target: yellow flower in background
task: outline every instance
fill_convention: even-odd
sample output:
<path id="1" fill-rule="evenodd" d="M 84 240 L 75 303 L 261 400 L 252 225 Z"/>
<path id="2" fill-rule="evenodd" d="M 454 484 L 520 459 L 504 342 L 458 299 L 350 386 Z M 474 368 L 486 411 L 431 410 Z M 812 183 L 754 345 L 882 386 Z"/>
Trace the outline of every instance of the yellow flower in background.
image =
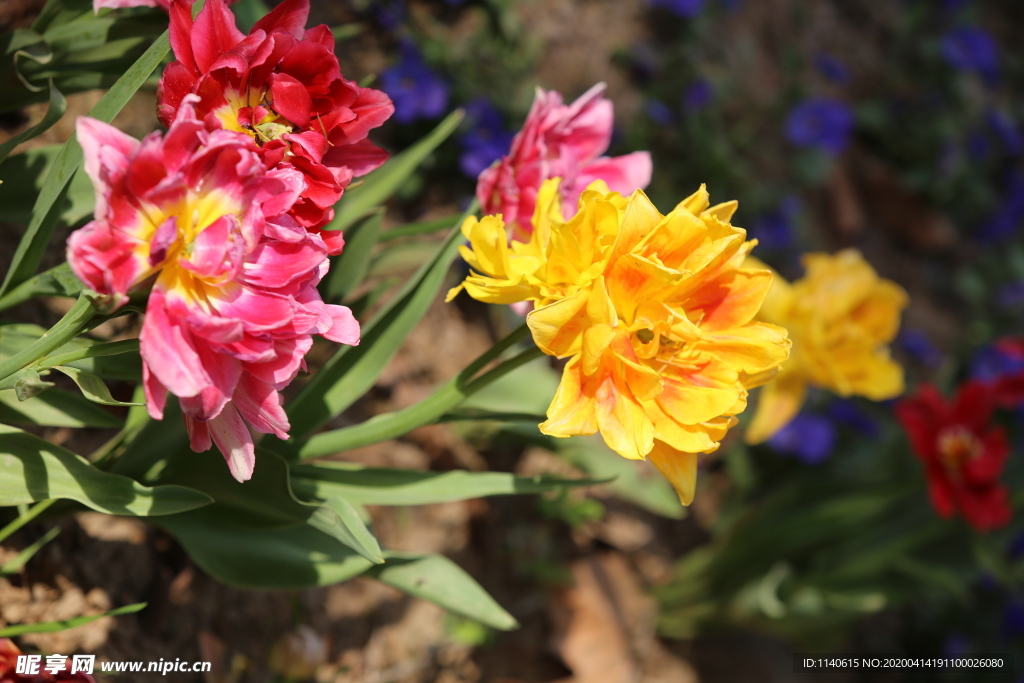
<path id="1" fill-rule="evenodd" d="M 600 432 L 608 446 L 626 458 L 649 460 L 670 480 L 685 505 L 693 501 L 698 453 L 713 452 L 746 404 L 747 390 L 770 379 L 788 355 L 790 343 L 783 328 L 753 320 L 773 281 L 770 270 L 742 266 L 755 242 L 745 241 L 745 231 L 729 224 L 736 202 L 711 206 L 704 186 L 664 217 L 640 190 L 627 199 L 596 182 L 583 193 L 576 216 L 565 222 L 558 205 L 557 180 L 545 183 L 540 192 L 530 242 L 508 242 L 500 215 L 467 220 L 462 229 L 471 245 L 462 252 L 472 270 L 462 285 L 449 292 L 449 300 L 464 288 L 473 298 L 494 303 L 534 302 L 535 308 L 526 318 L 537 346 L 549 355 L 569 359 L 541 432 L 558 438 Z"/>
<path id="2" fill-rule="evenodd" d="M 900 395 L 905 389 L 902 367 L 890 357 L 889 344 L 898 332 L 901 312 L 909 302 L 905 291 L 893 282 L 879 277 L 856 249 L 846 249 L 834 255 L 816 253 L 803 256 L 806 275 L 790 285 L 778 275 L 757 319 L 786 327 L 793 342 L 792 353 L 778 377 L 761 390 L 755 415 L 747 433 L 748 443 L 759 443 L 769 438 L 796 416 L 804 402 L 809 385 L 828 389 L 841 396 L 859 395 L 875 400 L 885 400 Z M 754 258 L 747 265 L 762 266 Z"/>

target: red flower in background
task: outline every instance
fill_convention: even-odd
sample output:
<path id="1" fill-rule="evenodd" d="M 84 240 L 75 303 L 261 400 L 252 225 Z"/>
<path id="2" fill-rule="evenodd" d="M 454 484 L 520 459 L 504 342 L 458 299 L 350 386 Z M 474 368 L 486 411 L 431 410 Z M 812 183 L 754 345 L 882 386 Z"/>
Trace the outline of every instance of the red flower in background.
<path id="1" fill-rule="evenodd" d="M 186 95 L 193 93 L 200 95 L 195 114 L 211 130 L 221 128 L 247 134 L 270 168 L 294 168 L 302 173 L 307 186 L 291 212 L 297 223 L 315 232 L 333 217 L 333 206 L 354 177 L 373 171 L 387 159 L 387 153 L 367 141 L 368 132 L 390 118 L 395 108 L 385 93 L 360 86 L 342 76 L 331 31 L 325 24 L 304 30 L 309 10 L 309 0 L 285 0 L 244 35 L 236 28 L 235 17 L 223 0 L 208 0 L 193 22 L 192 0 L 172 0 L 170 7 L 170 40 L 176 59 L 163 71 L 158 96 L 158 117 L 169 126 Z M 335 231 L 321 234 L 333 255 L 340 252 L 344 242 L 339 232 Z"/>
<path id="2" fill-rule="evenodd" d="M 1004 431 L 989 424 L 997 397 L 988 385 L 973 380 L 961 385 L 955 398 L 947 403 L 933 385 L 923 385 L 916 395 L 900 400 L 895 413 L 909 436 L 916 455 L 925 465 L 930 497 L 933 507 L 943 518 L 951 518 L 958 509 L 977 531 L 986 531 L 1008 524 L 1012 514 L 1007 489 L 999 480 L 1010 450 Z"/>
<path id="3" fill-rule="evenodd" d="M 45 667 L 46 661 L 45 656 L 41 661 L 38 674 L 17 674 L 17 657 L 22 654 L 20 650 L 10 639 L 0 638 L 0 683 L 47 683 L 55 681 L 85 683 L 96 683 L 92 676 L 84 673 L 70 674 L 71 658 L 65 658 L 65 670 L 55 674 L 45 673 Z"/>
<path id="4" fill-rule="evenodd" d="M 995 380 L 994 389 L 998 403 L 1005 407 L 1015 407 L 1024 403 L 1024 372 L 1010 372 L 999 377 Z M 997 350 L 1014 361 L 1024 360 L 1024 337 L 1008 337 L 997 340 L 995 344 Z"/>

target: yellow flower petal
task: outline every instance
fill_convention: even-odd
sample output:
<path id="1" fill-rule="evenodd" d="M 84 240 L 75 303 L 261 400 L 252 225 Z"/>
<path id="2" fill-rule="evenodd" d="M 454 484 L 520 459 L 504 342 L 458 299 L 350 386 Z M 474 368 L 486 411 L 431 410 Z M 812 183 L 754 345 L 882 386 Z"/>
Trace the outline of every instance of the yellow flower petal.
<path id="1" fill-rule="evenodd" d="M 653 448 L 648 456 L 648 460 L 669 480 L 679 497 L 681 503 L 685 506 L 691 505 L 695 495 L 698 458 L 697 454 L 678 451 L 660 441 L 656 441 Z"/>

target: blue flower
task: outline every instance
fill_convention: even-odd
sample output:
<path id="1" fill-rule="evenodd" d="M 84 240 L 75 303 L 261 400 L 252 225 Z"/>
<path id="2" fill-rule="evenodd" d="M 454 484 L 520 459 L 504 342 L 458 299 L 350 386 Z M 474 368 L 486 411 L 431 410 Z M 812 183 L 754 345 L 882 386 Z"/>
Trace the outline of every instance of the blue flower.
<path id="1" fill-rule="evenodd" d="M 672 124 L 674 119 L 674 115 L 671 109 L 664 103 L 657 99 L 649 98 L 644 102 L 644 113 L 653 121 L 664 126 L 668 126 Z"/>
<path id="2" fill-rule="evenodd" d="M 1007 175 L 1002 203 L 993 213 L 977 232 L 978 239 L 983 242 L 998 242 L 1010 237 L 1018 232 L 1024 222 L 1024 175 L 1019 168 L 1013 168 Z"/>
<path id="3" fill-rule="evenodd" d="M 702 79 L 696 81 L 689 85 L 684 93 L 682 102 L 684 108 L 691 111 L 695 111 L 706 107 L 711 101 L 714 93 L 711 84 L 707 81 Z"/>
<path id="4" fill-rule="evenodd" d="M 934 346 L 926 334 L 920 330 L 906 329 L 899 334 L 896 342 L 903 350 L 915 360 L 925 366 L 934 368 L 941 364 L 943 357 L 942 353 Z"/>
<path id="5" fill-rule="evenodd" d="M 406 18 L 406 8 L 404 3 L 399 0 L 386 0 L 372 4 L 370 9 L 382 28 L 388 31 L 395 31 Z"/>
<path id="6" fill-rule="evenodd" d="M 832 452 L 835 442 L 835 429 L 831 421 L 824 417 L 808 413 L 800 413 L 789 423 L 777 432 L 768 442 L 773 449 L 781 453 L 799 458 L 807 464 L 818 464 L 827 459 Z"/>
<path id="7" fill-rule="evenodd" d="M 828 417 L 835 422 L 844 425 L 861 436 L 872 439 L 878 438 L 881 434 L 881 428 L 877 420 L 865 412 L 852 399 L 837 399 L 831 403 L 828 409 Z"/>
<path id="8" fill-rule="evenodd" d="M 748 232 L 750 237 L 758 239 L 759 245 L 765 249 L 783 249 L 792 245 L 794 239 L 793 222 L 800 209 L 800 202 L 796 196 L 790 195 L 785 198 L 772 210 L 759 216 L 750 224 Z"/>
<path id="9" fill-rule="evenodd" d="M 1020 156 L 1024 151 L 1024 137 L 1010 118 L 997 110 L 989 109 L 986 113 L 986 119 L 990 127 L 1003 144 L 1004 151 L 1011 156 Z"/>
<path id="10" fill-rule="evenodd" d="M 400 123 L 407 124 L 419 119 L 432 119 L 441 115 L 446 109 L 449 97 L 449 88 L 446 82 L 425 64 L 412 43 L 404 42 L 400 47 L 400 57 L 399 62 L 380 74 L 380 86 L 392 100 L 395 106 L 394 120 Z"/>
<path id="11" fill-rule="evenodd" d="M 819 53 L 815 58 L 815 64 L 819 72 L 829 80 L 838 84 L 846 84 L 849 80 L 849 72 L 843 63 L 837 59 L 825 53 Z"/>
<path id="12" fill-rule="evenodd" d="M 501 112 L 485 98 L 481 97 L 469 103 L 466 107 L 468 131 L 459 138 L 464 150 L 459 159 L 460 167 L 464 174 L 475 179 L 496 160 L 509 152 L 514 134 L 505 128 Z"/>
<path id="13" fill-rule="evenodd" d="M 995 299 L 998 306 L 1005 309 L 1012 309 L 1024 306 L 1024 279 L 1001 286 L 996 294 Z"/>
<path id="14" fill-rule="evenodd" d="M 1024 604 L 1019 600 L 1014 599 L 1009 601 L 1005 607 L 1003 615 L 1002 632 L 1005 637 L 1011 637 L 1024 635 Z"/>
<path id="15" fill-rule="evenodd" d="M 827 98 L 813 98 L 800 103 L 792 109 L 786 123 L 786 134 L 789 141 L 796 145 L 804 147 L 815 147 L 831 155 L 839 154 L 847 146 L 854 124 L 854 117 L 850 108 L 842 102 Z"/>
<path id="16" fill-rule="evenodd" d="M 967 654 L 970 650 L 970 643 L 967 637 L 961 633 L 953 633 L 948 636 L 945 643 L 943 654 L 948 657 L 959 657 Z"/>
<path id="17" fill-rule="evenodd" d="M 963 26 L 952 30 L 943 37 L 941 44 L 942 54 L 951 66 L 961 71 L 974 71 L 980 74 L 987 83 L 994 84 L 998 79 L 999 60 L 997 45 L 989 33 L 980 28 Z"/>
<path id="18" fill-rule="evenodd" d="M 1017 374 L 1024 370 L 1024 358 L 1016 357 L 1005 352 L 993 344 L 982 348 L 975 354 L 970 365 L 970 377 L 983 382 L 992 382 L 1007 376 Z"/>
<path id="19" fill-rule="evenodd" d="M 650 6 L 664 8 L 683 18 L 691 18 L 697 15 L 703 8 L 706 0 L 649 0 Z"/>

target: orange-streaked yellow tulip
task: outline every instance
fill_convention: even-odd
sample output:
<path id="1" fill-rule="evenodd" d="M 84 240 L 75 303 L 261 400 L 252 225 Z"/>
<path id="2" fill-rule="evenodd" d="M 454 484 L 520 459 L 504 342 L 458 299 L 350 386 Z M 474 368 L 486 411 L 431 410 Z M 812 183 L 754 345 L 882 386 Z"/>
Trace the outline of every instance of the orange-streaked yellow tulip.
<path id="1" fill-rule="evenodd" d="M 627 199 L 598 182 L 583 192 L 576 215 L 566 222 L 561 218 L 556 180 L 546 182 L 539 195 L 530 242 L 508 242 L 500 215 L 467 220 L 462 229 L 471 244 L 462 251 L 472 271 L 463 284 L 449 292 L 449 299 L 464 288 L 473 298 L 492 303 L 534 302 L 527 321 L 537 346 L 549 355 L 569 359 L 541 432 L 558 437 L 601 433 L 608 446 L 626 458 L 650 460 L 671 482 L 685 505 L 693 499 L 698 453 L 713 452 L 746 404 L 747 390 L 770 379 L 788 355 L 790 345 L 784 328 L 753 320 L 773 281 L 770 270 L 744 267 L 743 263 L 755 242 L 745 240 L 745 231 L 729 224 L 736 202 L 710 206 L 704 186 L 663 217 L 641 190 Z"/>
<path id="2" fill-rule="evenodd" d="M 774 284 L 758 316 L 760 320 L 787 327 L 793 343 L 792 354 L 777 378 L 761 389 L 755 414 L 747 433 L 749 443 L 759 443 L 769 438 L 794 418 L 802 406 L 809 386 L 825 388 L 841 396 L 859 395 L 875 400 L 886 400 L 902 394 L 905 387 L 902 367 L 890 357 L 889 344 L 898 332 L 901 312 L 908 302 L 907 294 L 896 283 L 879 277 L 856 249 L 846 249 L 834 255 L 816 253 L 803 255 L 806 275 L 791 285 L 776 274 Z M 746 265 L 762 266 L 752 258 Z"/>

